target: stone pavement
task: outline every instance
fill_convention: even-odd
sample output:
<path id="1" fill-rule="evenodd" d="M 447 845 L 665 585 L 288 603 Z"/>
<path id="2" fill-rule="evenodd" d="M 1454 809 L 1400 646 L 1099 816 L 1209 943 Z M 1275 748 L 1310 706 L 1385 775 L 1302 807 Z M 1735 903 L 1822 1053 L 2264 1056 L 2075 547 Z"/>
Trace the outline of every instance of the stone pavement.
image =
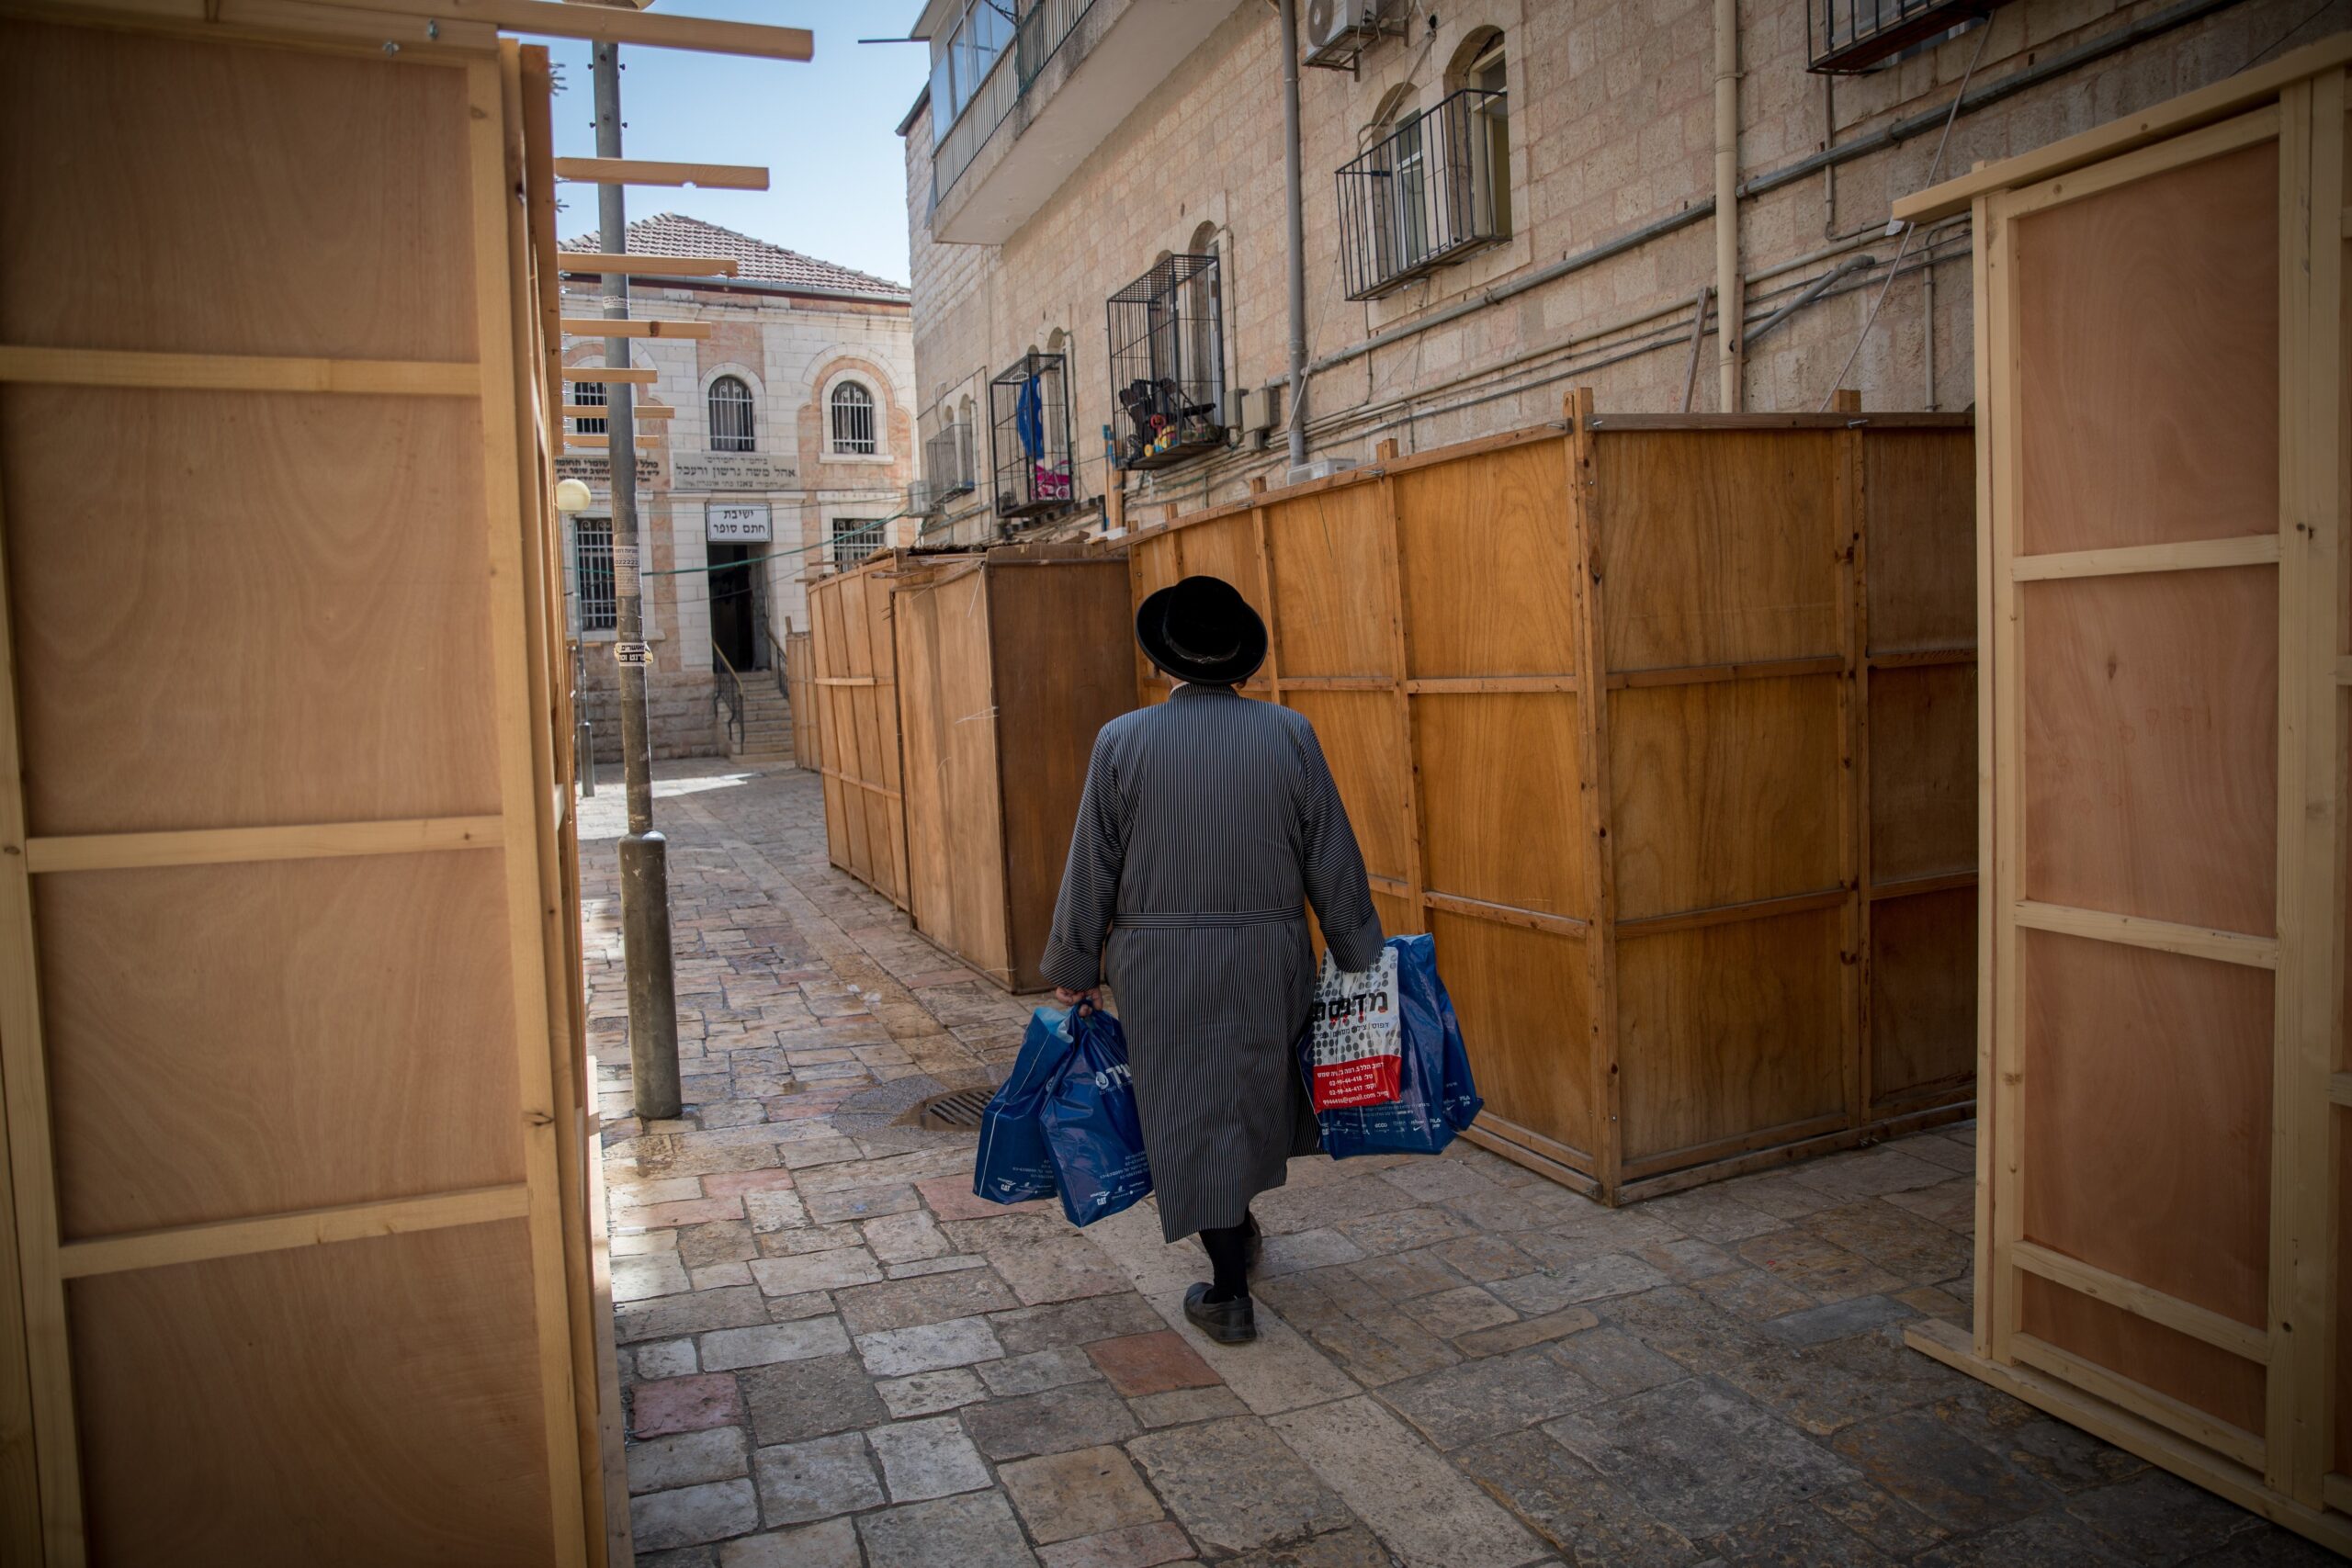
<path id="1" fill-rule="evenodd" d="M 592 1040 L 599 1059 L 634 1532 L 647 1568 L 1136 1568 L 1192 1560 L 1253 1568 L 1510 1568 L 1540 1563 L 2314 1564 L 2333 1560 L 2258 1519 L 1901 1347 L 1900 1325 L 1921 1314 L 1963 1322 L 1970 1291 L 1971 1129 L 1935 1133 L 1611 1212 L 1464 1144 L 1439 1159 L 1300 1161 L 1256 1209 L 1268 1236 L 1256 1346 L 1217 1348 L 1182 1326 L 1182 1291 L 1206 1269 L 1196 1245 L 1163 1246 L 1148 1203 L 1078 1232 L 1047 1204 L 1004 1210 L 969 1195 L 973 1137 L 898 1124 L 928 1094 L 1001 1077 L 1029 1011 L 921 940 L 888 903 L 827 864 L 814 775 L 733 772 L 713 760 L 662 764 L 657 815 L 670 840 L 685 1119 L 641 1126 L 630 1117 L 614 858 L 622 809 L 617 780 L 582 807 Z"/>

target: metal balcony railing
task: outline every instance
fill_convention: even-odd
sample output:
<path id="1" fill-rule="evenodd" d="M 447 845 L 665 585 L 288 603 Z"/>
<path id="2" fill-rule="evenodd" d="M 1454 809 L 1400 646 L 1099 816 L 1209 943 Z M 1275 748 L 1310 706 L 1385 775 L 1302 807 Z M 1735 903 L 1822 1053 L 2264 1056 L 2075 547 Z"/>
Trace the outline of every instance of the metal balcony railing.
<path id="1" fill-rule="evenodd" d="M 1111 388 L 1117 412 L 1113 425 L 1115 466 L 1135 470 L 1167 466 L 1225 446 L 1227 428 L 1220 279 L 1217 256 L 1184 254 L 1166 257 L 1107 300 Z"/>
<path id="2" fill-rule="evenodd" d="M 2003 0 L 1809 0 L 1809 71 L 1823 73 L 1848 73 L 1867 70 L 1909 48 L 1969 21 L 1984 17 Z"/>
<path id="3" fill-rule="evenodd" d="M 1510 234 L 1507 94 L 1472 88 L 1453 93 L 1428 110 L 1398 122 L 1390 133 L 1337 173 L 1342 268 L 1350 299 L 1376 298 Z"/>
<path id="4" fill-rule="evenodd" d="M 932 205 L 934 210 L 1035 83 L 1040 73 L 1091 7 L 1092 0 L 1031 0 L 1014 21 L 1008 17 L 1012 0 L 975 0 L 956 25 L 947 47 L 933 63 L 932 98 L 934 140 Z"/>

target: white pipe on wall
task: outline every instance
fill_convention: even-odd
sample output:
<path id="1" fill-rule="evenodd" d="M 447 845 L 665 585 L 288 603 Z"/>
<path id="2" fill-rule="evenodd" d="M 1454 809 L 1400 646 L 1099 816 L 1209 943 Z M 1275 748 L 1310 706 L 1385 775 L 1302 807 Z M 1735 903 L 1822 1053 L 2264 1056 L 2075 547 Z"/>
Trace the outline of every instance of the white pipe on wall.
<path id="1" fill-rule="evenodd" d="M 1723 412 L 1739 412 L 1742 407 L 1742 369 L 1745 333 L 1745 290 L 1741 280 L 1738 228 L 1738 28 L 1737 0 L 1715 0 L 1715 192 L 1714 208 L 1719 334 L 1719 408 Z"/>

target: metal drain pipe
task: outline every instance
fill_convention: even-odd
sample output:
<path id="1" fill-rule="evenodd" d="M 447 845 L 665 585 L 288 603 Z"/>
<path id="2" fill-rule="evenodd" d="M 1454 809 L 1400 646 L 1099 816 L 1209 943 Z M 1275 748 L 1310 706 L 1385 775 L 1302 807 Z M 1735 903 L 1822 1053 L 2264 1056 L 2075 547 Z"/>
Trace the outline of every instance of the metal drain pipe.
<path id="1" fill-rule="evenodd" d="M 1741 411 L 1745 340 L 1745 289 L 1739 273 L 1738 200 L 1738 36 L 1737 0 L 1714 0 L 1715 60 L 1714 96 L 1715 141 L 1715 182 L 1713 210 L 1716 259 L 1716 297 L 1719 301 L 1719 411 L 1728 413 Z"/>

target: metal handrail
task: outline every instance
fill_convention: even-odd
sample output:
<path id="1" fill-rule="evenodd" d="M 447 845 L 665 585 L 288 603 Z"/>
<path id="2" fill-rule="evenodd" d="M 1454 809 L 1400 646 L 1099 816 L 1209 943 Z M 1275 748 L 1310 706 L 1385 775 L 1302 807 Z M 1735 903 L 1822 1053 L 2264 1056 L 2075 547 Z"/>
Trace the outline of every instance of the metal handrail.
<path id="1" fill-rule="evenodd" d="M 772 625 L 763 625 L 763 632 L 771 652 L 771 666 L 780 695 L 789 704 L 790 696 L 786 666 L 788 655 L 786 646 L 777 640 Z M 791 634 L 790 620 L 786 617 L 786 636 Z"/>
<path id="2" fill-rule="evenodd" d="M 733 738 L 734 749 L 740 750 L 744 743 L 745 732 L 744 714 L 747 703 L 741 677 L 714 640 L 712 647 L 715 673 L 723 672 L 733 688 L 728 728 Z M 715 682 L 714 687 L 714 717 L 721 700 L 725 688 Z"/>

